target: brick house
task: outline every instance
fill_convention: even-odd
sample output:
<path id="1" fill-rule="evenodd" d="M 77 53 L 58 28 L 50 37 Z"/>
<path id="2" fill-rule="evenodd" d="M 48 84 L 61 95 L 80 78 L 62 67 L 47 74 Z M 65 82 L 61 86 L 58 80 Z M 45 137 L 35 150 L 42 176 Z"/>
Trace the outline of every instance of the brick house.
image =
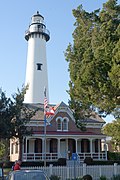
<path id="1" fill-rule="evenodd" d="M 30 107 L 36 109 L 34 108 L 39 108 L 39 109 L 36 114 L 31 120 L 29 124 L 27 124 L 28 127 L 32 127 L 33 131 L 31 136 L 27 136 L 23 138 L 23 142 L 22 149 L 23 152 L 22 157 L 22 161 L 38 161 L 46 159 L 46 161 L 52 161 L 57 160 L 61 158 L 71 159 L 72 153 L 77 153 L 78 158 L 82 161 L 87 157 L 91 157 L 96 160 L 107 160 L 107 150 L 106 148 L 102 148 L 102 143 L 106 141 L 106 136 L 101 133 L 101 129 L 102 127 L 105 123 L 105 121 L 96 114 L 94 114 L 94 116 L 90 118 L 86 121 L 86 131 L 82 131 L 78 128 L 76 127 L 75 120 L 73 116 L 73 113 L 69 107 L 63 102 L 59 103 L 56 107 L 55 105 L 56 110 L 54 116 L 50 116 L 46 121 L 45 125 L 43 109 L 43 104 L 29 104 Z M 15 142 L 14 143 L 12 139 L 10 145 L 10 159 L 11 161 L 15 161 L 18 157 L 19 147 L 19 140 L 14 140 Z"/>

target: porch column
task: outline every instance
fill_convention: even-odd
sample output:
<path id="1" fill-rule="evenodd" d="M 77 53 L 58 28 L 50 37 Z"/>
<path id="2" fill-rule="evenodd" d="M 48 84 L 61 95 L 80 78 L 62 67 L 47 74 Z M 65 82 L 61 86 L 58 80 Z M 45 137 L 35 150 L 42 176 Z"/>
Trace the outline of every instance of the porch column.
<path id="1" fill-rule="evenodd" d="M 57 147 L 58 151 L 57 149 L 58 154 L 58 158 L 60 158 L 60 139 L 58 139 L 58 147 L 57 145 L 58 149 Z"/>
<path id="2" fill-rule="evenodd" d="M 93 153 L 92 142 L 93 139 L 89 139 L 90 141 L 90 149 L 91 159 L 93 157 L 92 154 Z"/>
<path id="3" fill-rule="evenodd" d="M 26 140 L 24 136 L 23 138 L 22 142 L 23 140 L 22 147 L 22 151 L 23 153 L 21 154 L 25 153 L 25 140 Z"/>
<path id="4" fill-rule="evenodd" d="M 78 143 L 79 143 L 78 149 L 79 147 L 79 151 L 81 154 L 81 140 L 83 139 L 79 139 Z"/>
<path id="5" fill-rule="evenodd" d="M 27 142 L 28 138 L 26 137 L 25 145 L 26 147 L 26 151 L 25 152 L 27 156 Z"/>
<path id="6" fill-rule="evenodd" d="M 75 140 L 76 144 L 76 153 L 78 153 L 78 148 L 77 139 Z"/>
<path id="7" fill-rule="evenodd" d="M 68 139 L 66 139 L 66 151 L 67 149 L 66 154 L 66 158 L 69 159 L 68 154 Z"/>
<path id="8" fill-rule="evenodd" d="M 98 139 L 98 149 L 99 159 L 100 161 L 100 148 L 101 150 L 100 145 L 100 139 Z"/>
<path id="9" fill-rule="evenodd" d="M 105 140 L 105 158 L 107 161 L 107 148 L 106 137 Z"/>

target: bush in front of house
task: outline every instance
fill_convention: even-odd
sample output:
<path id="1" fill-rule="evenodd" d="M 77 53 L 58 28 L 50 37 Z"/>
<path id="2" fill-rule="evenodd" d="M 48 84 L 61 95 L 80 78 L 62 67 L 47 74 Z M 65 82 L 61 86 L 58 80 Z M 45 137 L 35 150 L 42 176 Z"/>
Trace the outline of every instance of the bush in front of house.
<path id="1" fill-rule="evenodd" d="M 84 175 L 82 179 L 85 180 L 92 180 L 92 176 L 88 174 L 86 175 Z"/>
<path id="2" fill-rule="evenodd" d="M 50 178 L 50 180 L 60 180 L 60 177 L 56 175 L 51 175 Z"/>
<path id="3" fill-rule="evenodd" d="M 106 176 L 102 176 L 101 175 L 100 180 L 107 180 Z"/>
<path id="4" fill-rule="evenodd" d="M 58 164 L 58 166 L 66 166 L 66 158 L 59 158 L 57 162 Z"/>
<path id="5" fill-rule="evenodd" d="M 30 166 L 34 167 L 41 166 L 39 167 L 44 166 L 44 162 L 42 161 L 35 161 L 37 162 L 33 161 L 27 161 L 29 162 L 25 161 L 27 162 L 22 162 L 21 167 L 30 167 Z"/>
<path id="6" fill-rule="evenodd" d="M 90 157 L 86 157 L 84 161 L 84 163 L 86 163 L 88 165 L 93 165 L 93 159 Z"/>
<path id="7" fill-rule="evenodd" d="M 67 180 L 82 180 L 84 179 L 80 177 L 76 177 L 78 178 L 66 179 Z"/>
<path id="8" fill-rule="evenodd" d="M 12 167 L 14 163 L 15 162 L 5 161 L 3 162 L 2 163 L 2 167 L 5 168 L 12 168 Z"/>
<path id="9" fill-rule="evenodd" d="M 120 180 L 120 174 L 116 175 L 115 175 L 110 179 L 113 180 Z"/>
<path id="10" fill-rule="evenodd" d="M 115 161 L 111 160 L 100 160 L 96 161 L 98 160 L 94 160 L 92 161 L 87 159 L 87 161 L 85 158 L 84 163 L 86 163 L 88 165 L 114 165 L 114 163 L 118 163 L 116 164 L 120 165 L 120 160 L 113 160 Z"/>
<path id="11" fill-rule="evenodd" d="M 116 161 L 120 160 L 120 152 L 109 152 L 108 150 L 107 155 L 108 160 L 114 160 L 112 161 L 118 160 Z"/>

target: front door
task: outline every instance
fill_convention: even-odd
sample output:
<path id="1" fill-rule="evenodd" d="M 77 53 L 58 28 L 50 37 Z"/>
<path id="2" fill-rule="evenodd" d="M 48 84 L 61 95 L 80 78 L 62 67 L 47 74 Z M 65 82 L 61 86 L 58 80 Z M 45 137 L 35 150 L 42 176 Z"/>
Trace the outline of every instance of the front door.
<path id="1" fill-rule="evenodd" d="M 61 140 L 60 143 L 60 153 L 64 159 L 65 158 L 66 158 L 67 153 L 66 142 L 65 140 Z"/>

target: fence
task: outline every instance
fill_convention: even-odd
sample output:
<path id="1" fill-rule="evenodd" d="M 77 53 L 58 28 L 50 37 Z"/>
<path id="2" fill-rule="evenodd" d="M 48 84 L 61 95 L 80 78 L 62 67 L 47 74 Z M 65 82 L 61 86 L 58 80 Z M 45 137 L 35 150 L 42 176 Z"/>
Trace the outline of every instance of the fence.
<path id="1" fill-rule="evenodd" d="M 120 174 L 120 165 L 116 165 L 118 164 L 116 163 L 113 165 L 103 165 L 88 166 L 85 164 L 84 164 L 80 166 L 79 166 L 76 164 L 73 165 L 75 166 L 55 166 L 51 165 L 48 167 L 22 167 L 22 169 L 40 169 L 46 172 L 49 177 L 52 175 L 56 175 L 61 177 L 61 180 L 71 179 L 69 180 L 73 179 L 71 178 L 81 177 L 87 174 L 91 175 L 93 178 L 93 180 L 99 180 L 101 176 L 105 176 L 109 179 L 110 179 L 114 176 L 112 175 L 116 175 Z"/>

